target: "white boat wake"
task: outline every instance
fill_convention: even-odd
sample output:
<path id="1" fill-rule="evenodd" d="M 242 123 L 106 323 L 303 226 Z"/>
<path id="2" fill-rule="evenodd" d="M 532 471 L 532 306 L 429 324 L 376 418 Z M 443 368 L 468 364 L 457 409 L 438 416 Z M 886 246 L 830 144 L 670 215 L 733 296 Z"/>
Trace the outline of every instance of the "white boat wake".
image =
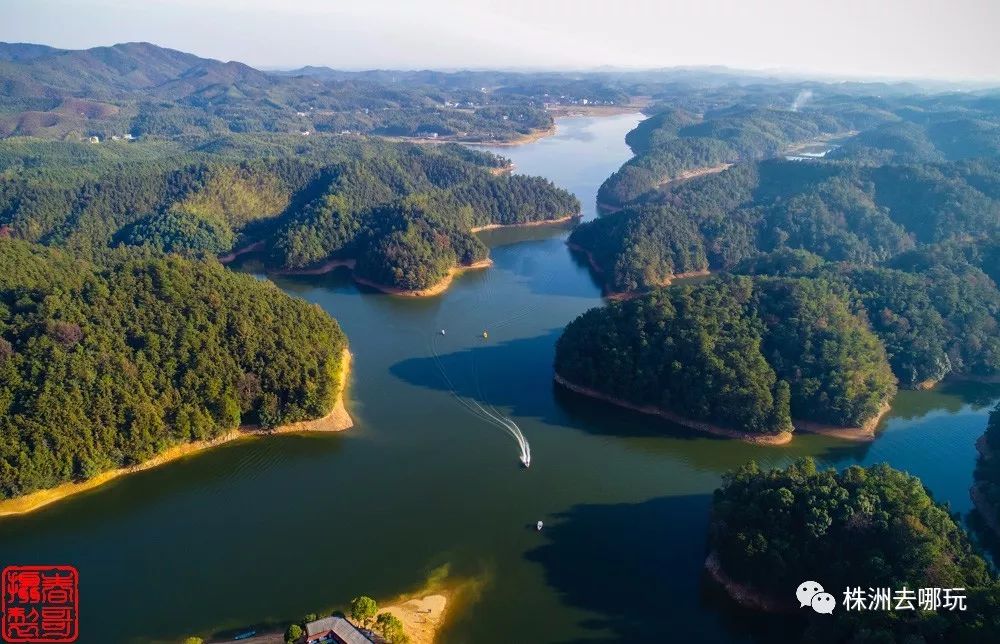
<path id="1" fill-rule="evenodd" d="M 458 394 L 457 390 L 444 368 L 432 339 L 431 344 L 431 352 L 440 373 L 447 384 L 451 394 L 466 410 L 483 420 L 505 431 L 516 441 L 519 449 L 519 459 L 522 465 L 526 468 L 530 467 L 531 461 L 531 454 L 530 445 L 520 428 L 513 420 L 505 416 L 492 405 L 484 406 L 474 399 L 465 398 Z M 477 388 L 482 396 L 477 379 Z"/>

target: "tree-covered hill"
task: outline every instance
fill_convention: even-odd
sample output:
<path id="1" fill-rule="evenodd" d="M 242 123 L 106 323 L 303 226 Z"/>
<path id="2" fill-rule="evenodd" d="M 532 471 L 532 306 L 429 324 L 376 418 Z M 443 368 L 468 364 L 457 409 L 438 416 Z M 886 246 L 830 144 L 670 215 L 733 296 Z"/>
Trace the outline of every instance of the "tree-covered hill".
<path id="1" fill-rule="evenodd" d="M 795 591 L 804 580 L 816 581 L 838 601 L 832 615 L 821 615 L 802 607 L 806 625 L 800 641 L 887 643 L 932 642 L 987 642 L 1000 628 L 1000 585 L 986 561 L 976 552 L 965 532 L 944 507 L 934 502 L 919 479 L 884 465 L 820 471 L 811 460 L 803 460 L 783 469 L 764 471 L 752 463 L 726 475 L 722 487 L 714 493 L 709 546 L 728 582 L 743 585 L 743 593 L 753 592 L 796 610 Z M 948 588 L 965 597 L 965 610 L 950 609 L 922 610 L 917 592 L 922 588 Z M 889 588 L 891 607 L 868 610 L 870 593 L 877 588 Z M 843 593 L 848 589 L 861 588 L 862 608 L 846 609 Z M 911 591 L 912 610 L 897 609 L 897 594 L 903 586 Z"/>
<path id="2" fill-rule="evenodd" d="M 543 179 L 501 172 L 506 162 L 498 157 L 455 145 L 428 146 L 339 137 L 312 138 L 249 135 L 205 140 L 103 146 L 98 154 L 88 144 L 12 139 L 0 142 L 0 229 L 16 238 L 69 248 L 84 256 L 95 257 L 120 244 L 195 255 L 224 254 L 237 247 L 260 241 L 272 269 L 299 269 L 329 258 L 356 258 L 361 276 L 398 288 L 419 289 L 439 281 L 452 267 L 485 258 L 487 250 L 470 231 L 477 226 L 533 222 L 575 215 L 580 209 L 576 198 Z M 379 269 L 388 262 L 407 267 L 395 280 L 396 271 Z"/>
<path id="3" fill-rule="evenodd" d="M 885 261 L 916 246 L 956 240 L 988 238 L 1000 234 L 1000 161 L 992 159 L 948 163 L 869 167 L 850 164 L 808 163 L 775 160 L 734 166 L 718 174 L 688 181 L 614 215 L 603 217 L 575 229 L 570 242 L 591 252 L 605 273 L 608 287 L 616 291 L 641 290 L 667 281 L 672 274 L 694 269 L 727 269 L 755 254 L 782 248 L 803 249 L 829 259 L 869 265 Z"/>
<path id="4" fill-rule="evenodd" d="M 214 438 L 248 422 L 268 427 L 323 416 L 331 411 L 340 388 L 341 360 L 347 341 L 336 322 L 317 308 L 286 296 L 271 284 L 226 270 L 214 261 L 202 262 L 122 250 L 110 254 L 100 267 L 58 250 L 0 238 L 0 406 L 0 497 L 7 498 L 145 461 L 173 445 Z"/>
<path id="5" fill-rule="evenodd" d="M 603 183 L 598 194 L 598 201 L 604 205 L 618 207 L 637 200 L 656 188 L 688 171 L 722 164 L 761 159 L 774 156 L 791 143 L 832 135 L 847 130 L 847 125 L 839 120 L 818 112 L 797 112 L 784 109 L 732 108 L 705 115 L 701 119 L 679 110 L 669 110 L 644 121 L 626 136 L 626 141 L 637 154 Z"/>
<path id="6" fill-rule="evenodd" d="M 880 266 L 863 266 L 842 262 L 827 262 L 807 251 L 785 249 L 753 257 L 734 267 L 734 272 L 751 275 L 776 275 L 821 278 L 837 283 L 853 299 L 855 308 L 865 311 L 874 332 L 884 344 L 894 372 L 903 387 L 931 386 L 949 374 L 991 378 L 1000 372 L 1000 292 L 996 280 L 996 255 L 999 242 L 995 239 L 990 242 L 938 244 L 905 253 Z"/>
<path id="7" fill-rule="evenodd" d="M 538 87 L 530 76 L 504 77 L 481 77 L 475 86 L 444 75 L 448 82 L 435 85 L 422 78 L 352 74 L 341 77 L 311 73 L 275 73 L 261 71 L 236 61 L 222 62 L 145 43 L 125 43 L 82 50 L 65 50 L 35 45 L 0 43 L 0 136 L 24 135 L 73 140 L 94 135 L 106 140 L 112 136 L 161 137 L 256 132 L 350 132 L 399 136 L 437 136 L 473 140 L 507 140 L 551 127 L 553 120 L 539 99 L 544 90 L 575 91 L 605 103 L 629 99 L 600 81 L 573 85 L 565 77 Z"/>
<path id="8" fill-rule="evenodd" d="M 860 426 L 878 416 L 895 391 L 895 383 L 883 348 L 862 318 L 852 311 L 846 297 L 829 281 L 804 279 L 726 277 L 695 286 L 676 286 L 656 290 L 645 296 L 590 310 L 568 325 L 556 346 L 555 371 L 568 382 L 632 404 L 655 406 L 688 418 L 752 434 L 772 434 L 791 430 L 791 418 L 841 426 Z"/>

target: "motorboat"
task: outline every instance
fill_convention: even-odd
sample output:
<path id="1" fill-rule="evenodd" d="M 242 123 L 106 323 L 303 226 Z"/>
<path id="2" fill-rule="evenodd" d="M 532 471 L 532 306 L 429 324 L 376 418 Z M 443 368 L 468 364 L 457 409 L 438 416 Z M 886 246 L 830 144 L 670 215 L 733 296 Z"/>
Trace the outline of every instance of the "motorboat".
<path id="1" fill-rule="evenodd" d="M 530 458 L 527 454 L 522 454 L 520 457 L 521 464 L 526 468 L 530 468 Z"/>
<path id="2" fill-rule="evenodd" d="M 536 524 L 536 529 L 537 531 L 541 531 L 543 528 L 543 521 L 539 520 Z"/>

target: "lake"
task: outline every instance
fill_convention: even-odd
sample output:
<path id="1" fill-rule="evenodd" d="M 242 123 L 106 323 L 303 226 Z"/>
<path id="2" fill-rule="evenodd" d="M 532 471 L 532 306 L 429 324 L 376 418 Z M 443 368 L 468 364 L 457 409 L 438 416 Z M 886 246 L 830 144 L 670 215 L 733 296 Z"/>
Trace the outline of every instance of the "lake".
<path id="1" fill-rule="evenodd" d="M 760 447 L 708 437 L 554 389 L 552 381 L 553 346 L 563 326 L 585 310 L 602 304 L 600 289 L 585 266 L 565 245 L 569 227 L 484 232 L 496 266 L 459 277 L 445 295 L 427 299 L 398 298 L 360 289 L 342 271 L 322 276 L 275 278 L 276 284 L 291 295 L 319 304 L 341 322 L 355 357 L 348 404 L 357 427 L 336 435 L 285 435 L 242 441 L 127 477 L 25 516 L 0 519 L 0 563 L 76 564 L 81 574 L 81 642 L 171 641 L 264 622 L 284 623 L 341 606 L 360 593 L 386 599 L 419 588 L 431 572 L 447 565 L 451 576 L 479 582 L 442 635 L 445 642 L 693 641 L 748 641 L 757 628 L 705 583 L 702 573 L 710 498 L 725 471 L 753 459 L 774 467 L 808 454 L 833 467 L 886 462 L 920 476 L 937 498 L 966 514 L 977 440 L 1000 387 L 968 383 L 943 385 L 932 392 L 900 392 L 876 442 L 861 445 L 815 435 L 799 435 L 789 447 Z M 622 138 L 640 119 L 639 115 L 559 119 L 557 135 L 523 146 L 496 150 L 516 163 L 516 171 L 545 176 L 581 197 L 585 218 L 595 218 L 595 194 L 600 183 L 631 155 Z M 510 434 L 485 420 L 479 408 L 513 418 L 531 445 L 532 468 L 520 468 L 517 444 Z"/>

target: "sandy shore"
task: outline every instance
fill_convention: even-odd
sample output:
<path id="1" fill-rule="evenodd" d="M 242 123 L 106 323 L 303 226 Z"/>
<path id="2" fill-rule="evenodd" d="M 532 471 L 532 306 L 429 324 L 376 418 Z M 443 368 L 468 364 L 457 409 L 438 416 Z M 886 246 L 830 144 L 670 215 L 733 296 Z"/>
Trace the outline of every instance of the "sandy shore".
<path id="1" fill-rule="evenodd" d="M 431 644 L 435 641 L 437 634 L 444 622 L 445 614 L 449 602 L 446 594 L 437 593 L 418 598 L 401 600 L 388 606 L 380 607 L 379 613 L 387 612 L 395 616 L 402 622 L 404 630 L 411 644 Z"/>
<path id="2" fill-rule="evenodd" d="M 621 105 L 549 105 L 546 110 L 555 117 L 595 117 L 637 113 L 640 112 L 651 104 L 651 97 L 643 96 L 635 96 L 629 103 Z"/>
<path id="3" fill-rule="evenodd" d="M 713 551 L 708 556 L 705 562 L 705 568 L 714 581 L 720 584 L 732 599 L 741 605 L 753 609 L 774 613 L 795 612 L 795 604 L 789 601 L 783 601 L 760 592 L 745 584 L 741 584 L 727 575 L 721 566 L 717 554 Z"/>
<path id="4" fill-rule="evenodd" d="M 793 419 L 793 424 L 797 431 L 802 431 L 829 436 L 841 439 L 859 442 L 872 442 L 875 438 L 875 431 L 880 421 L 891 409 L 890 403 L 885 402 L 877 414 L 859 427 L 848 427 L 825 424 L 811 421 Z"/>
<path id="5" fill-rule="evenodd" d="M 519 135 L 513 138 L 501 140 L 481 140 L 477 141 L 469 140 L 462 140 L 456 141 L 465 145 L 496 147 L 507 147 L 527 144 L 555 134 L 557 129 L 556 125 L 554 124 L 548 128 L 536 130 L 528 133 Z"/>
<path id="6" fill-rule="evenodd" d="M 391 136 L 369 135 L 373 137 L 395 142 L 436 145 L 450 143 L 457 143 L 463 145 L 482 147 L 504 147 L 521 145 L 533 142 L 539 139 L 555 134 L 557 126 L 553 125 L 548 128 L 534 130 L 528 133 L 518 135 L 508 139 L 471 139 L 454 136 L 441 136 L 434 138 L 399 136 Z"/>
<path id="7" fill-rule="evenodd" d="M 0 517 L 27 513 L 76 494 L 93 489 L 122 476 L 150 469 L 220 445 L 238 440 L 278 433 L 311 432 L 335 432 L 345 430 L 353 426 L 353 422 L 346 408 L 344 400 L 350 372 L 351 356 L 349 350 L 344 348 L 340 377 L 341 387 L 331 412 L 322 418 L 292 423 L 268 430 L 250 425 L 243 426 L 211 440 L 197 441 L 175 445 L 146 461 L 135 466 L 107 471 L 83 482 L 71 482 L 10 499 L 0 501 Z"/>
<path id="8" fill-rule="evenodd" d="M 577 393 L 641 413 L 658 416 L 676 424 L 707 433 L 727 438 L 739 439 L 751 443 L 761 445 L 784 445 L 792 441 L 792 432 L 788 431 L 770 435 L 764 434 L 751 434 L 688 418 L 667 410 L 650 405 L 639 405 L 620 399 L 609 396 L 596 390 L 571 383 L 558 374 L 553 377 L 557 383 L 566 388 Z"/>
<path id="9" fill-rule="evenodd" d="M 719 173 L 733 166 L 733 163 L 721 163 L 716 165 L 696 168 L 682 172 L 674 176 L 663 179 L 657 185 L 660 187 L 667 187 L 677 185 L 698 177 Z"/>
<path id="10" fill-rule="evenodd" d="M 353 270 L 356 265 L 356 259 L 330 259 L 318 265 L 299 269 L 283 269 L 275 271 L 271 271 L 272 274 L 279 275 L 319 275 L 327 273 L 339 267 L 346 267 Z"/>
<path id="11" fill-rule="evenodd" d="M 554 225 L 566 223 L 581 218 L 581 214 L 572 214 L 557 218 L 532 221 L 523 223 L 511 224 L 491 224 L 473 227 L 470 230 L 471 233 L 476 233 L 491 230 L 509 228 L 525 228 Z"/>
<path id="12" fill-rule="evenodd" d="M 227 254 L 218 257 L 218 261 L 224 265 L 230 263 L 241 255 L 259 250 L 263 248 L 265 243 L 262 239 L 253 243 L 235 250 Z"/>
<path id="13" fill-rule="evenodd" d="M 426 297 L 440 294 L 448 289 L 455 276 L 468 271 L 488 268 L 494 264 L 490 258 L 467 265 L 461 265 L 451 268 L 445 278 L 433 285 L 424 289 L 412 290 L 398 288 L 377 283 L 360 277 L 355 274 L 351 277 L 358 283 L 388 294 L 410 297 Z"/>

